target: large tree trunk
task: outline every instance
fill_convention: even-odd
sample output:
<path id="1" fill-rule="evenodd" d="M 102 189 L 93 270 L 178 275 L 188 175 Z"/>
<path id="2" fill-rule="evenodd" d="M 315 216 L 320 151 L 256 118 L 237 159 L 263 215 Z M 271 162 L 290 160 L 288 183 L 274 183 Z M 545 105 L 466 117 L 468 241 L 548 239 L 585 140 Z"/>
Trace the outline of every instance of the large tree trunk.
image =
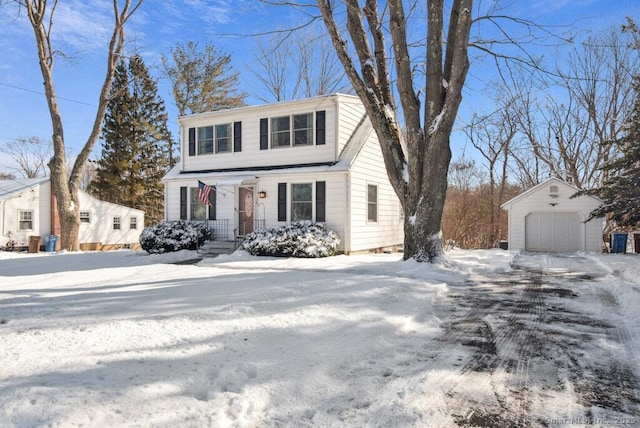
<path id="1" fill-rule="evenodd" d="M 345 0 L 346 10 L 336 10 L 340 3 L 329 0 L 316 0 L 337 54 L 356 92 L 362 101 L 378 136 L 389 180 L 402 206 L 405 216 L 405 259 L 414 258 L 419 261 L 433 261 L 442 254 L 441 223 L 447 186 L 447 177 L 451 155 L 449 139 L 461 100 L 461 94 L 469 65 L 467 54 L 473 0 L 452 0 L 448 30 L 444 28 L 444 0 L 427 0 L 428 16 L 426 23 L 426 92 L 415 90 L 424 87 L 423 82 L 416 82 L 415 65 L 411 58 L 409 46 L 413 42 L 407 39 L 407 21 L 402 0 L 387 0 L 388 9 L 379 7 L 377 0 L 366 0 L 362 8 L 358 0 Z M 393 57 L 388 59 L 383 26 L 385 18 L 393 43 Z M 338 28 L 334 15 L 342 15 L 345 11 L 347 15 L 346 32 Z M 396 106 L 389 69 L 395 67 L 394 79 L 401 108 Z M 355 49 L 355 57 L 347 47 Z M 343 38 L 349 36 L 351 44 Z M 355 68 L 358 62 L 360 71 Z"/>
<path id="2" fill-rule="evenodd" d="M 115 23 L 111 37 L 107 54 L 107 69 L 99 97 L 98 107 L 91 132 L 84 146 L 77 157 L 69 177 L 66 162 L 63 123 L 57 102 L 52 71 L 56 52 L 52 46 L 51 33 L 53 26 L 53 18 L 58 1 L 52 0 L 50 7 L 47 0 L 26 0 L 17 2 L 26 8 L 27 14 L 34 33 L 45 94 L 52 122 L 54 155 L 49 163 L 51 173 L 52 189 L 56 197 L 61 231 L 61 248 L 73 251 L 79 250 L 79 206 L 78 193 L 84 174 L 85 165 L 98 138 L 105 113 L 116 64 L 122 52 L 124 44 L 124 25 L 141 4 L 143 0 L 136 0 L 132 7 L 133 0 L 125 0 L 121 8 L 117 0 L 113 1 Z"/>

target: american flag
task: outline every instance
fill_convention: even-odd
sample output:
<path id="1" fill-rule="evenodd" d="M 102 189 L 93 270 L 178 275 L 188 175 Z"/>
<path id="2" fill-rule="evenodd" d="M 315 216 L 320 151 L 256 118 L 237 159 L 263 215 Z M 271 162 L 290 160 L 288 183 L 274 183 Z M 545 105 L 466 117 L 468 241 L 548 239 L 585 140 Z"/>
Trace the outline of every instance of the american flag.
<path id="1" fill-rule="evenodd" d="M 200 181 L 198 181 L 198 197 L 200 201 L 206 205 L 212 205 L 211 200 L 210 202 L 209 196 L 212 190 L 211 186 Z"/>

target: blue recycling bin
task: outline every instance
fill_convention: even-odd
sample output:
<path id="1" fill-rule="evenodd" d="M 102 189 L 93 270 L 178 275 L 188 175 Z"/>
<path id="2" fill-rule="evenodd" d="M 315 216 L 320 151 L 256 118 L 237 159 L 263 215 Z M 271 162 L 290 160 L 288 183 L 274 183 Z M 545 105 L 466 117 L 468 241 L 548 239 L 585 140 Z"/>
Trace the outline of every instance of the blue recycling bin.
<path id="1" fill-rule="evenodd" d="M 56 235 L 49 235 L 47 242 L 45 246 L 45 251 L 48 252 L 55 252 L 56 250 L 57 239 L 58 239 Z"/>
<path id="2" fill-rule="evenodd" d="M 627 241 L 627 233 L 613 233 L 613 240 L 611 250 L 612 253 L 626 253 Z"/>

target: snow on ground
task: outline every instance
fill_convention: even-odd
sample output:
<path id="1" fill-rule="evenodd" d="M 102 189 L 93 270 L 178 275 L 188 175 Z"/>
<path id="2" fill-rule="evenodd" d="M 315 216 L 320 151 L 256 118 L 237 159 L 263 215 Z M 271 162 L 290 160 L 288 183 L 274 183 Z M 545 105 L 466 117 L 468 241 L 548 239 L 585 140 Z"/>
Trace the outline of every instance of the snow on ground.
<path id="1" fill-rule="evenodd" d="M 259 258 L 239 252 L 194 264 L 174 264 L 197 257 L 190 251 L 152 256 L 133 251 L 23 254 L 0 252 L 0 427 L 72 426 L 232 426 L 245 427 L 268 426 L 454 426 L 466 424 L 460 413 L 469 400 L 486 401 L 486 409 L 504 402 L 500 397 L 513 389 L 508 368 L 494 363 L 490 371 L 479 368 L 478 347 L 465 345 L 463 338 L 474 330 L 455 331 L 475 313 L 496 330 L 506 320 L 497 313 L 474 311 L 472 298 L 478 290 L 509 290 L 498 280 L 512 276 L 512 264 L 526 271 L 559 274 L 562 287 L 579 287 L 579 299 L 548 301 L 618 325 L 619 337 L 597 336 L 597 359 L 610 350 L 638 355 L 640 348 L 640 255 L 579 254 L 574 257 L 527 255 L 497 250 L 454 250 L 437 266 L 402 261 L 399 254 L 341 256 L 319 259 Z M 526 388 L 531 407 L 508 412 L 532 415 L 531 426 L 551 426 L 557 418 L 610 415 L 605 409 L 579 401 L 567 374 L 566 385 L 539 392 L 532 385 Z M 616 410 L 614 416 L 632 418 L 639 414 L 626 408 Z M 640 376 L 640 366 L 632 355 L 630 365 L 636 379 Z M 467 427 L 477 421 L 471 412 L 466 415 Z M 569 330 L 566 323 L 553 328 Z M 497 354 L 502 358 L 510 348 Z"/>

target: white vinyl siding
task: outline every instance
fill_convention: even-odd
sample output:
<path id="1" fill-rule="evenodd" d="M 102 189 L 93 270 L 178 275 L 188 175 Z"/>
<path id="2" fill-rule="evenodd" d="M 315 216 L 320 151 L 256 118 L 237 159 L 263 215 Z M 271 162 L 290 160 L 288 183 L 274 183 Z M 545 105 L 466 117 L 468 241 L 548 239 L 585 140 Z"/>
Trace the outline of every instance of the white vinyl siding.
<path id="1" fill-rule="evenodd" d="M 350 106 L 361 102 L 356 97 L 339 95 L 260 106 L 251 106 L 223 111 L 209 112 L 181 118 L 181 150 L 180 171 L 187 172 L 234 168 L 248 168 L 316 163 L 332 163 L 338 161 L 341 149 L 363 116 Z M 196 140 L 198 128 L 215 125 L 219 123 L 234 123 L 242 121 L 242 151 L 203 156 L 189 156 L 188 147 L 188 134 L 190 128 L 196 128 Z M 288 146 L 273 149 L 271 142 L 271 118 L 287 117 L 289 121 L 294 116 L 304 117 L 310 114 L 314 117 L 311 121 L 312 131 L 308 128 L 308 120 L 299 119 L 297 122 L 300 127 L 296 135 L 298 141 L 294 147 L 292 139 L 293 123 L 290 127 Z M 317 111 L 325 111 L 325 144 L 317 145 L 315 141 L 315 120 Z M 260 150 L 260 121 L 263 117 L 269 120 L 269 145 L 267 150 Z M 337 132 L 338 120 L 345 120 L 344 128 Z M 196 141 L 196 154 L 198 154 L 198 142 Z M 342 139 L 338 143 L 336 137 Z"/>

